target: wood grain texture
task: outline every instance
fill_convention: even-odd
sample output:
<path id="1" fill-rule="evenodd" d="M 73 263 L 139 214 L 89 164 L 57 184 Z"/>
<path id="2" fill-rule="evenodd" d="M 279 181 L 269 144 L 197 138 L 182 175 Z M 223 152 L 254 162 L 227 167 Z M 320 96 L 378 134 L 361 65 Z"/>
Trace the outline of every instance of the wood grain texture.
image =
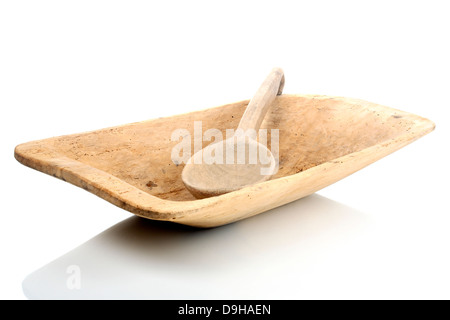
<path id="1" fill-rule="evenodd" d="M 152 120 L 89 132 L 30 142 L 17 146 L 15 150 L 15 158 L 23 164 L 78 186 L 114 204 L 139 216 L 151 219 L 168 221 L 200 227 L 213 227 L 244 219 L 309 195 L 355 172 L 414 141 L 434 129 L 434 123 L 424 118 L 405 112 L 357 99 L 311 95 L 281 95 L 262 123 L 262 128 L 280 128 L 280 170 L 271 180 L 220 196 L 197 201 L 185 187 L 181 179 L 183 165 L 175 165 L 171 160 L 171 150 L 178 142 L 171 142 L 171 134 L 175 129 L 184 128 L 193 131 L 194 121 L 203 121 L 204 130 L 215 128 L 222 130 L 237 127 L 249 101 L 242 101 L 207 110 L 161 119 Z"/>

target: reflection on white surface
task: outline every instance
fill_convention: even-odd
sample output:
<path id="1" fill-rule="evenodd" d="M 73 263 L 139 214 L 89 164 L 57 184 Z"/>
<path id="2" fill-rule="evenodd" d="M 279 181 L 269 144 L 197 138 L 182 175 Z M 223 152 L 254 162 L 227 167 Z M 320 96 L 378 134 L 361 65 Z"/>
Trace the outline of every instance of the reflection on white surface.
<path id="1" fill-rule="evenodd" d="M 31 299 L 291 299 L 300 298 L 308 288 L 314 286 L 310 276 L 317 277 L 317 270 L 334 257 L 342 246 L 365 226 L 365 215 L 341 204 L 318 195 L 314 195 L 246 220 L 214 229 L 197 229 L 171 223 L 152 221 L 134 217 L 124 220 L 68 253 L 31 274 L 23 282 L 24 294 Z"/>

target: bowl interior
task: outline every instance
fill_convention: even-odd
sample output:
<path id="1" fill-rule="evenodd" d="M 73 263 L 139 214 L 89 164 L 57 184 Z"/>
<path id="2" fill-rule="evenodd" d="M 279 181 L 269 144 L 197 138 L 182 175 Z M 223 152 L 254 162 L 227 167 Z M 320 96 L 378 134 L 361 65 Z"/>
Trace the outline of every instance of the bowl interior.
<path id="1" fill-rule="evenodd" d="M 225 138 L 227 129 L 235 129 L 249 101 L 243 101 L 216 108 L 168 118 L 153 120 L 85 133 L 54 138 L 51 143 L 54 150 L 68 157 L 109 173 L 142 190 L 159 198 L 176 201 L 195 200 L 184 185 L 180 177 L 185 164 L 172 162 L 172 152 L 182 139 L 172 141 L 171 137 L 175 130 L 184 129 L 191 135 L 185 137 L 194 151 L 194 133 L 199 131 L 199 122 L 196 126 L 194 121 L 201 121 L 202 134 L 209 129 L 218 129 Z M 279 171 L 272 179 L 295 174 L 329 161 L 334 161 L 340 157 L 392 139 L 410 130 L 414 130 L 415 118 L 404 112 L 357 100 L 317 96 L 281 95 L 261 126 L 268 130 L 268 147 L 273 149 L 270 142 L 273 129 L 279 129 Z M 212 142 L 204 141 L 202 148 Z"/>

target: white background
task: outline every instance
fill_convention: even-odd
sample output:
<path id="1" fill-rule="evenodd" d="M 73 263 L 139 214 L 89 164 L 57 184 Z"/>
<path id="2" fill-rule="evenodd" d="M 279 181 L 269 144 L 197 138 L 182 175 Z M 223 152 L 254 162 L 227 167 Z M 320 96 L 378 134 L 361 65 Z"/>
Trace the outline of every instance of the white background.
<path id="1" fill-rule="evenodd" d="M 450 298 L 450 226 L 448 144 L 450 121 L 450 25 L 448 1 L 211 1 L 4 1 L 0 2 L 0 105 L 2 114 L 1 137 L 1 185 L 0 244 L 1 248 L 0 299 L 23 299 L 22 282 L 27 275 L 131 215 L 78 188 L 20 165 L 13 157 L 14 147 L 20 143 L 53 136 L 80 132 L 202 109 L 250 98 L 273 66 L 284 68 L 286 76 L 285 93 L 325 94 L 359 98 L 421 115 L 434 121 L 438 127 L 431 134 L 353 175 L 319 192 L 321 196 L 357 210 L 360 216 L 356 220 L 334 217 L 332 222 L 345 228 L 334 229 L 326 215 L 314 221 L 314 206 L 307 207 L 312 221 L 310 229 L 299 226 L 298 233 L 304 232 L 304 267 L 291 282 L 299 285 L 277 288 L 285 293 L 284 298 L 362 298 L 389 299 Z M 282 224 L 271 233 L 284 234 Z M 342 241 L 340 230 L 351 236 Z"/>

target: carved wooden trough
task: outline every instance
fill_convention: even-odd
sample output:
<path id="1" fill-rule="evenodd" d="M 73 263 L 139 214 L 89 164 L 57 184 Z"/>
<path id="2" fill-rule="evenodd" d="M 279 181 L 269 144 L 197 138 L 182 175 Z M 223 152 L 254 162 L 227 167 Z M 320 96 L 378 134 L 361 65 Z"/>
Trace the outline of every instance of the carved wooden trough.
<path id="1" fill-rule="evenodd" d="M 277 97 L 273 106 L 262 124 L 262 128 L 279 128 L 279 171 L 271 180 L 219 196 L 198 200 L 185 188 L 181 176 L 184 165 L 175 165 L 171 158 L 171 151 L 178 141 L 170 141 L 173 130 L 184 128 L 193 131 L 194 121 L 202 121 L 204 130 L 215 128 L 223 131 L 237 127 L 249 101 L 242 101 L 203 111 L 166 118 L 130 124 L 83 133 L 30 142 L 16 146 L 15 157 L 20 163 L 73 184 L 141 217 L 157 220 L 164 220 L 199 227 L 215 227 L 250 217 L 309 195 L 353 173 L 425 135 L 434 129 L 434 123 L 416 115 L 360 100 L 347 98 L 311 95 L 282 95 Z"/>

